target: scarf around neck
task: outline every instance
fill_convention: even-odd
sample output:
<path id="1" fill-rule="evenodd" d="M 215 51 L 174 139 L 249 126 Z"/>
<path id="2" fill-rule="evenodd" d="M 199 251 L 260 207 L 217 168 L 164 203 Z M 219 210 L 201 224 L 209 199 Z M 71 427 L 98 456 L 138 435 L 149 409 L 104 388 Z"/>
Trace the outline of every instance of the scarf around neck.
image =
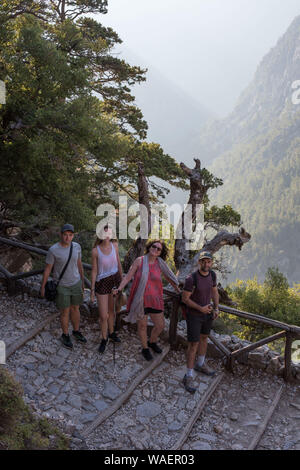
<path id="1" fill-rule="evenodd" d="M 140 319 L 144 318 L 144 293 L 146 285 L 148 280 L 149 270 L 149 255 L 147 254 L 143 256 L 143 261 L 142 272 L 140 280 L 138 286 L 131 304 L 130 310 L 125 320 L 126 321 L 131 323 L 135 323 Z M 158 257 L 159 266 L 164 276 L 172 281 L 178 286 L 179 282 L 177 278 L 164 260 L 160 257 Z"/>

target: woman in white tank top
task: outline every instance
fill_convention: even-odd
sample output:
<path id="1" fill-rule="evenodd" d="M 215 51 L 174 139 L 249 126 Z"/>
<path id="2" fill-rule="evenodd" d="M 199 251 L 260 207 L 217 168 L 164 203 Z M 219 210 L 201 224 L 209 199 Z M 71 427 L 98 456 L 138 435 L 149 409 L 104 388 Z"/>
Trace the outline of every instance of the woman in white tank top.
<path id="1" fill-rule="evenodd" d="M 120 261 L 117 240 L 112 238 L 112 230 L 109 226 L 105 226 L 101 238 L 97 238 L 92 253 L 92 265 L 91 300 L 93 303 L 96 293 L 98 306 L 101 331 L 101 341 L 98 351 L 103 354 L 109 337 L 113 342 L 121 342 L 114 331 L 114 313 L 112 289 L 120 284 L 122 277 L 122 267 Z"/>

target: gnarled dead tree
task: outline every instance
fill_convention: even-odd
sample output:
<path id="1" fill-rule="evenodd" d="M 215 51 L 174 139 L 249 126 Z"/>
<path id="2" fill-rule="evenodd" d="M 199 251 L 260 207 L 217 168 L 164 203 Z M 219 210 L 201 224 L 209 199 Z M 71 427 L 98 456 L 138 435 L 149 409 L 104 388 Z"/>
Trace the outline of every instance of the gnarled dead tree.
<path id="1" fill-rule="evenodd" d="M 192 207 L 192 221 L 195 221 L 196 204 L 205 204 L 208 200 L 207 194 L 209 189 L 215 188 L 223 184 L 222 180 L 215 177 L 205 169 L 201 169 L 201 165 L 200 160 L 195 159 L 196 164 L 194 169 L 188 168 L 185 164 L 181 163 L 181 167 L 190 180 L 190 194 L 188 202 Z M 192 271 L 196 270 L 199 256 L 199 252 L 195 254 L 191 257 L 191 253 L 186 248 L 187 239 L 184 224 L 184 211 L 179 222 L 182 228 L 182 238 L 175 241 L 175 249 L 174 260 L 177 268 L 179 281 L 183 283 L 185 279 Z M 209 251 L 213 254 L 220 250 L 224 245 L 236 246 L 241 250 L 243 245 L 251 240 L 251 235 L 242 227 L 238 233 L 231 233 L 224 230 L 219 232 L 212 240 L 205 242 L 201 250 Z"/>

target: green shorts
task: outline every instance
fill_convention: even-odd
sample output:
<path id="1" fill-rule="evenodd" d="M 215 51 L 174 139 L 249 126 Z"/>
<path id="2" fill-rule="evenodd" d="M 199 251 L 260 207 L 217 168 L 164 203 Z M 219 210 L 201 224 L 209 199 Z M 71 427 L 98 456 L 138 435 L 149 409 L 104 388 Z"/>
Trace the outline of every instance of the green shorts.
<path id="1" fill-rule="evenodd" d="M 83 301 L 82 284 L 81 280 L 73 286 L 67 287 L 58 285 L 57 289 L 57 293 L 55 301 L 56 305 L 59 310 L 67 308 L 72 305 L 76 306 L 81 304 Z"/>

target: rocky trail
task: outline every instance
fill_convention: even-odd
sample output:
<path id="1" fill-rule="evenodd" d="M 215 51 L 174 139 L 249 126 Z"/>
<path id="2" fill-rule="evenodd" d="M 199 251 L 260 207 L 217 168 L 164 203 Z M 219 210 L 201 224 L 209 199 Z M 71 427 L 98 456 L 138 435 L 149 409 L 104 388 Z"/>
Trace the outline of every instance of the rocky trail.
<path id="1" fill-rule="evenodd" d="M 30 404 L 37 414 L 51 418 L 70 438 L 72 449 L 141 449 L 162 450 L 181 449 L 185 450 L 248 449 L 260 431 L 277 394 L 281 390 L 280 400 L 269 420 L 265 431 L 257 442 L 257 449 L 277 449 L 300 450 L 300 392 L 298 384 L 285 384 L 281 378 L 241 365 L 236 365 L 234 375 L 226 371 L 221 359 L 208 359 L 209 365 L 217 370 L 217 379 L 195 373 L 198 389 L 194 395 L 190 395 L 181 385 L 185 370 L 185 352 L 183 348 L 177 351 L 169 350 L 168 344 L 163 344 L 164 355 L 156 355 L 152 364 L 145 361 L 140 354 L 140 344 L 133 329 L 126 326 L 119 332 L 122 343 L 115 345 L 115 365 L 113 343 L 108 344 L 105 354 L 100 356 L 97 350 L 99 343 L 99 326 L 96 317 L 82 315 L 81 330 L 89 341 L 85 345 L 74 342 L 73 352 L 63 348 L 59 339 L 61 334 L 58 316 L 39 333 L 10 355 L 5 366 L 23 386 L 25 401 Z M 11 345 L 30 330 L 55 313 L 55 307 L 46 301 L 19 296 L 12 298 L 1 288 L 0 295 L 0 339 Z M 202 402 L 201 413 L 197 420 L 197 410 Z M 126 396 L 131 387 L 133 394 Z M 118 409 L 113 408 L 116 403 L 120 405 Z"/>

